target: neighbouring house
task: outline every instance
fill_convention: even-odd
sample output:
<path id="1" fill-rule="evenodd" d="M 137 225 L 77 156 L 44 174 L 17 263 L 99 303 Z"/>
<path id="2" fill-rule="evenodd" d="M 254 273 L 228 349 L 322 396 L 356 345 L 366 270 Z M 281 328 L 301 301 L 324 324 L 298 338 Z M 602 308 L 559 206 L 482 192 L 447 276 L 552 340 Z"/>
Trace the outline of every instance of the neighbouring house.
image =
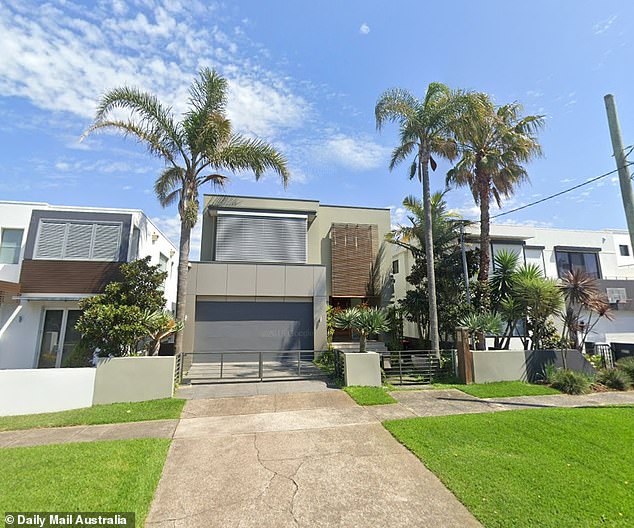
<path id="1" fill-rule="evenodd" d="M 41 203 L 0 201 L 0 369 L 63 367 L 80 337 L 73 326 L 80 315 L 78 304 L 81 299 L 101 292 L 107 283 L 116 278 L 120 264 L 150 255 L 152 264 L 158 264 L 168 275 L 165 285 L 166 308 L 171 310 L 175 307 L 178 252 L 176 248 L 147 216 L 141 210 L 57 206 Z"/>
<path id="2" fill-rule="evenodd" d="M 601 319 L 588 338 L 588 342 L 615 343 L 634 343 L 634 256 L 628 232 L 624 230 L 578 230 L 516 225 L 491 225 L 491 272 L 493 268 L 493 256 L 503 250 L 516 252 L 520 257 L 520 264 L 535 264 L 548 278 L 559 279 L 569 270 L 581 269 L 598 280 L 598 285 L 609 301 L 613 310 L 614 320 Z M 402 298 L 411 286 L 405 279 L 414 261 L 410 252 L 400 248 L 394 254 L 395 299 Z M 478 224 L 466 227 L 467 250 L 478 246 L 479 238 Z M 416 325 L 405 322 L 404 336 L 415 338 L 419 337 Z"/>
<path id="3" fill-rule="evenodd" d="M 221 352 L 255 351 L 322 350 L 327 347 L 326 308 L 328 303 L 343 307 L 352 306 L 364 301 L 386 305 L 391 295 L 391 248 L 386 247 L 384 239 L 390 228 L 390 209 L 325 205 L 315 200 L 305 200 L 216 195 L 206 195 L 204 201 L 200 262 L 191 262 L 187 294 L 187 315 L 184 339 L 185 364 L 210 361 Z"/>

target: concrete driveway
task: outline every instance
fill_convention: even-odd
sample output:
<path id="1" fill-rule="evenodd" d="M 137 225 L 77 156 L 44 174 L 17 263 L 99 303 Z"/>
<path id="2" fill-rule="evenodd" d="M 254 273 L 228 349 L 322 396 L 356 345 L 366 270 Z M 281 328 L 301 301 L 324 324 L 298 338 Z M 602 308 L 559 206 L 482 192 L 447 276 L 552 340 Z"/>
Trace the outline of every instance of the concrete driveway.
<path id="1" fill-rule="evenodd" d="M 176 432 L 146 525 L 150 527 L 366 527 L 376 526 L 405 527 L 475 527 L 480 525 L 465 508 L 419 460 L 396 441 L 380 424 L 382 413 L 358 406 L 342 391 L 320 392 L 190 400 L 187 404 Z"/>

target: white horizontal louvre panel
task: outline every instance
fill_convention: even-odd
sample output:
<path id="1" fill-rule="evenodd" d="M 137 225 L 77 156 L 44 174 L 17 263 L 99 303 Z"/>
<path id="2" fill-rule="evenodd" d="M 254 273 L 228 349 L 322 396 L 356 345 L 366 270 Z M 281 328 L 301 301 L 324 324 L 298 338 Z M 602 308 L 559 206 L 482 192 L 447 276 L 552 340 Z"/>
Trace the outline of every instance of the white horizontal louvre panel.
<path id="1" fill-rule="evenodd" d="M 65 259 L 82 260 L 90 260 L 91 246 L 93 232 L 93 224 L 69 224 L 64 257 Z"/>
<path id="2" fill-rule="evenodd" d="M 111 225 L 95 224 L 95 234 L 93 246 L 92 259 L 95 260 L 101 260 L 114 261 L 118 260 L 121 229 L 121 225 Z"/>
<path id="3" fill-rule="evenodd" d="M 306 263 L 306 248 L 307 220 L 303 217 L 274 217 L 256 216 L 222 215 L 217 217 L 216 252 L 216 260 L 221 261 L 298 263 Z"/>
<path id="4" fill-rule="evenodd" d="M 39 225 L 37 240 L 37 246 L 35 254 L 35 258 L 57 260 L 62 259 L 65 234 L 67 224 L 63 223 L 41 222 Z"/>

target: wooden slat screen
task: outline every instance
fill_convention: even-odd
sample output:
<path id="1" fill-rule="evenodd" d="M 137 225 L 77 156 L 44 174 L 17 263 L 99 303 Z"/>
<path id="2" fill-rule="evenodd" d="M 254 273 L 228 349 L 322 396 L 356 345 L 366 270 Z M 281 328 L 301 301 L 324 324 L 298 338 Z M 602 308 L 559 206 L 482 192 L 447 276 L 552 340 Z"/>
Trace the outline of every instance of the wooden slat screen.
<path id="1" fill-rule="evenodd" d="M 22 293 L 65 293 L 86 294 L 102 292 L 106 285 L 113 280 L 120 278 L 119 269 L 121 264 L 116 262 L 43 260 L 25 260 L 22 264 L 20 283 Z"/>
<path id="2" fill-rule="evenodd" d="M 375 224 L 336 224 L 331 225 L 330 235 L 331 243 L 332 277 L 331 281 L 332 295 L 338 297 L 366 297 L 371 268 L 378 251 L 378 230 Z"/>

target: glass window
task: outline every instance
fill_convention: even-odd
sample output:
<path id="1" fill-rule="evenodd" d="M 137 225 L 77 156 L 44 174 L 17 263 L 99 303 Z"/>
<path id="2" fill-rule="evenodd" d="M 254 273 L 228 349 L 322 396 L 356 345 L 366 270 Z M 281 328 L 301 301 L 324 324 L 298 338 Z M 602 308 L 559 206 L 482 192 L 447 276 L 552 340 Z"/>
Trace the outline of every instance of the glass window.
<path id="1" fill-rule="evenodd" d="M 159 269 L 163 272 L 167 272 L 168 270 L 168 257 L 161 253 L 160 252 L 159 259 Z"/>
<path id="2" fill-rule="evenodd" d="M 398 260 L 394 260 L 392 263 L 392 273 L 394 274 L 398 274 L 399 272 L 399 262 Z"/>
<path id="3" fill-rule="evenodd" d="M 629 256 L 629 246 L 627 245 L 619 245 L 620 255 L 623 256 Z"/>
<path id="4" fill-rule="evenodd" d="M 139 251 L 140 231 L 138 227 L 134 227 L 132 232 L 131 247 L 130 256 L 130 260 L 134 260 L 138 259 Z"/>
<path id="5" fill-rule="evenodd" d="M 63 310 L 46 310 L 42 334 L 38 364 L 38 368 L 55 368 L 56 364 L 59 347 L 60 335 L 62 327 Z"/>
<path id="6" fill-rule="evenodd" d="M 7 264 L 17 264 L 19 261 L 19 257 L 21 248 L 23 233 L 23 229 L 2 229 L 0 248 L 0 263 Z"/>
<path id="7" fill-rule="evenodd" d="M 598 259 L 598 254 L 593 252 L 589 253 L 569 251 L 556 251 L 556 259 L 559 278 L 561 278 L 568 272 L 579 270 L 584 272 L 594 278 L 601 278 Z"/>
<path id="8" fill-rule="evenodd" d="M 82 310 L 69 310 L 67 316 L 65 328 L 64 341 L 62 348 L 61 367 L 66 367 L 73 366 L 73 353 L 76 352 L 75 347 L 79 344 L 81 337 L 80 333 L 76 330 L 75 326 L 82 313 Z"/>

